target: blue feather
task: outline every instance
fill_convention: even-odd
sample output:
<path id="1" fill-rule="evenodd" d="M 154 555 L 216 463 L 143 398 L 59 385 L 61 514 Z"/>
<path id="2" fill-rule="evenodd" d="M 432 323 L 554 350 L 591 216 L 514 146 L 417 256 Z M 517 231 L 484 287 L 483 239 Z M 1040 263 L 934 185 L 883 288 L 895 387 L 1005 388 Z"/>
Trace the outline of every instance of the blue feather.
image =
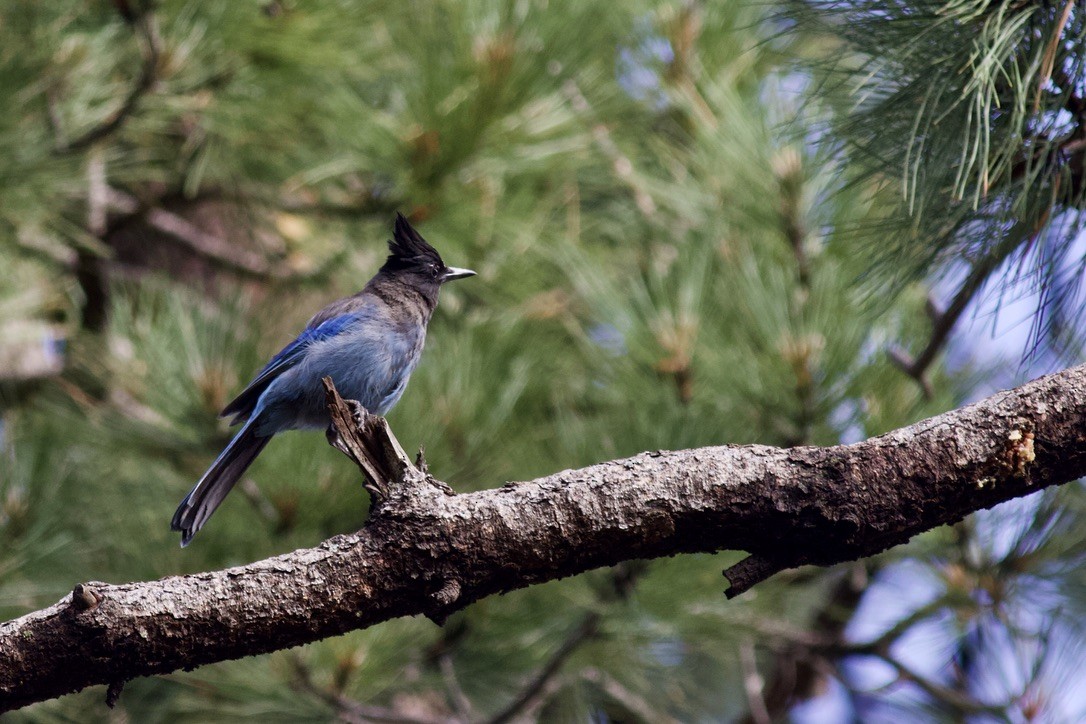
<path id="1" fill-rule="evenodd" d="M 277 353 L 240 394 L 221 411 L 220 417 L 232 417 L 230 424 L 235 425 L 247 420 L 254 410 L 259 399 L 273 381 L 300 361 L 309 347 L 314 343 L 332 338 L 342 333 L 360 320 L 360 314 L 344 314 L 324 320 L 317 324 L 306 327 L 298 337 Z"/>

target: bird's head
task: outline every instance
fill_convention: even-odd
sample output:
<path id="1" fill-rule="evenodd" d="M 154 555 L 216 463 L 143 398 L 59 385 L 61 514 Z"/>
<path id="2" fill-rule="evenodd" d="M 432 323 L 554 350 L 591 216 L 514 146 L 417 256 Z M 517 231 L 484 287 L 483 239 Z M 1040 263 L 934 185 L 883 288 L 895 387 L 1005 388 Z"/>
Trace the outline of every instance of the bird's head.
<path id="1" fill-rule="evenodd" d="M 395 222 L 393 239 L 389 241 L 390 255 L 381 269 L 382 273 L 399 279 L 417 289 L 427 297 L 436 300 L 437 290 L 446 282 L 473 276 L 477 273 L 469 269 L 450 267 L 445 264 L 437 251 L 414 229 L 402 214 L 397 213 Z"/>

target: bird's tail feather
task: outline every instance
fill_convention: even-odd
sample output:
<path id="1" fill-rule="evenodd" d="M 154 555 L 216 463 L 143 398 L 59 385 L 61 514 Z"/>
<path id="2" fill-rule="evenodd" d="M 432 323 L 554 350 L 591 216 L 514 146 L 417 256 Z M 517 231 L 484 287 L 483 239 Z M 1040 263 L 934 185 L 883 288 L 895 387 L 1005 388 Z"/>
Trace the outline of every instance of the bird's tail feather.
<path id="1" fill-rule="evenodd" d="M 251 419 L 238 433 L 182 501 L 176 511 L 171 522 L 171 529 L 182 533 L 181 546 L 186 547 L 193 537 L 203 526 L 271 438 L 257 435 L 254 430 L 255 419 Z"/>

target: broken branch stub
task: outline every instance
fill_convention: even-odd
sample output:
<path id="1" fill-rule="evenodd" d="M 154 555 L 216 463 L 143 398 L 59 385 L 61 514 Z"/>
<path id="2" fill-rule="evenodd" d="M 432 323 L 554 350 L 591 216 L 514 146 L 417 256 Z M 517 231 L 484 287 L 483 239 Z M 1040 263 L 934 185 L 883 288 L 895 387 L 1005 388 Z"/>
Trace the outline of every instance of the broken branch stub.
<path id="1" fill-rule="evenodd" d="M 323 377 L 331 423 L 327 435 L 330 444 L 348 456 L 362 471 L 364 478 L 364 486 L 371 495 L 373 505 L 378 506 L 388 498 L 394 485 L 405 483 L 408 472 L 415 468 L 383 417 L 372 414 L 356 401 L 342 399 L 330 377 Z"/>

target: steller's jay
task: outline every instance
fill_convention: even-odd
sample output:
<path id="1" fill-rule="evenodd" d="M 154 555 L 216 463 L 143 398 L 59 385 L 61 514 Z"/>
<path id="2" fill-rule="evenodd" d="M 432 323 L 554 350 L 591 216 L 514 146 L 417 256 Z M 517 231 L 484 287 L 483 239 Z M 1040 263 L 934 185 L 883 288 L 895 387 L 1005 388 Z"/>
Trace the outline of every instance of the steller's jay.
<path id="1" fill-rule="evenodd" d="M 383 415 L 399 401 L 423 348 L 427 326 L 436 305 L 442 283 L 474 275 L 474 271 L 446 266 L 436 250 L 426 242 L 401 214 L 397 214 L 388 259 L 360 293 L 332 303 L 312 317 L 300 335 L 273 357 L 244 390 L 222 410 L 220 417 L 232 416 L 231 424 L 245 424 L 180 504 L 171 521 L 171 529 L 182 532 L 181 546 L 187 546 L 274 434 L 287 430 L 325 428 L 330 424 L 321 379 L 329 375 L 345 398 L 357 400 L 372 414 Z"/>

